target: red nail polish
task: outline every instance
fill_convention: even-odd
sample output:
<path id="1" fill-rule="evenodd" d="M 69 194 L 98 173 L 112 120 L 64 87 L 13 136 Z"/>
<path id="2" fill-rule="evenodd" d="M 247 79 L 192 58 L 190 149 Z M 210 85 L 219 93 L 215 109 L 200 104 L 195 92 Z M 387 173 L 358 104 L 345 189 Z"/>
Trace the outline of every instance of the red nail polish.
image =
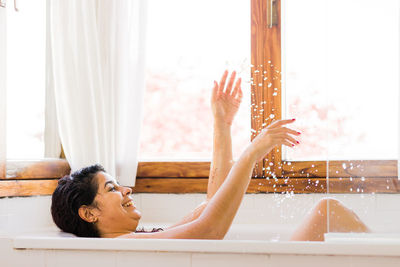
<path id="1" fill-rule="evenodd" d="M 301 132 L 296 132 L 299 134 L 301 134 Z"/>
<path id="2" fill-rule="evenodd" d="M 294 147 L 294 144 L 292 144 L 292 147 Z"/>
<path id="3" fill-rule="evenodd" d="M 297 119 L 292 119 L 292 121 L 295 121 Z"/>
<path id="4" fill-rule="evenodd" d="M 299 145 L 299 141 L 295 141 L 298 143 Z"/>

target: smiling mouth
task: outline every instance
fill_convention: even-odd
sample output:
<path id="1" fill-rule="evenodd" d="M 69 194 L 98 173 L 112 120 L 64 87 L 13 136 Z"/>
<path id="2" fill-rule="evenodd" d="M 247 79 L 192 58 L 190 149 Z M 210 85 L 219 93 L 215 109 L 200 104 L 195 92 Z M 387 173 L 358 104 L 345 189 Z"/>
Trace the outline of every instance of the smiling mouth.
<path id="1" fill-rule="evenodd" d="M 134 207 L 133 202 L 131 201 L 128 202 L 122 205 L 124 207 Z"/>

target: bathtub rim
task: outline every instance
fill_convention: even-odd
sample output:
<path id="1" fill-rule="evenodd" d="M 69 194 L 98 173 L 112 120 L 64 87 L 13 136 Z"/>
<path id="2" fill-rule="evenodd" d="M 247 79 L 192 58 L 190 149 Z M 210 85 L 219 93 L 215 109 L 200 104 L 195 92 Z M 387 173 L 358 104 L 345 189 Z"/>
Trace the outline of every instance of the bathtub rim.
<path id="1" fill-rule="evenodd" d="M 115 251 L 157 252 L 219 253 L 252 254 L 286 254 L 317 255 L 369 256 L 400 256 L 400 240 L 395 242 L 380 243 L 350 242 L 352 243 L 336 242 L 304 242 L 282 241 L 277 242 L 253 240 L 199 240 L 145 239 L 131 239 L 79 238 L 18 236 L 14 238 L 10 237 L 14 249 L 49 250 L 56 250 Z"/>

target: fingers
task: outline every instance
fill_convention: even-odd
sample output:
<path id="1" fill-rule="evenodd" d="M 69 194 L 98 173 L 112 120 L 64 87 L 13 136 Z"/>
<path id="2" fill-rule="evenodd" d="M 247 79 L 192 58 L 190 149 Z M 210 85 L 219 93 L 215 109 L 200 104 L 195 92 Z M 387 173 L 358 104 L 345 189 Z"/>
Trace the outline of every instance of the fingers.
<path id="1" fill-rule="evenodd" d="M 289 147 L 293 147 L 295 145 L 293 144 L 288 141 L 284 140 L 281 144 Z"/>
<path id="2" fill-rule="evenodd" d="M 226 69 L 218 85 L 218 89 L 217 94 L 223 93 L 231 96 L 239 100 L 242 98 L 243 94 L 241 90 L 241 78 L 239 78 L 236 82 L 234 86 L 234 84 L 236 76 L 236 71 L 233 71 L 230 77 L 227 85 L 225 89 L 225 86 L 228 75 L 228 71 Z"/>
<path id="3" fill-rule="evenodd" d="M 219 92 L 223 92 L 224 91 L 225 83 L 227 78 L 228 72 L 226 69 L 220 81 L 219 86 Z"/>
<path id="4" fill-rule="evenodd" d="M 295 145 L 295 144 L 299 144 L 299 142 L 294 138 L 288 134 L 281 134 L 280 137 L 286 140 L 287 141 L 288 141 Z"/>
<path id="5" fill-rule="evenodd" d="M 233 84 L 236 76 L 236 72 L 234 70 L 231 75 L 228 83 L 226 89 L 225 93 L 230 95 L 232 90 Z"/>
<path id="6" fill-rule="evenodd" d="M 287 133 L 298 136 L 302 133 L 299 132 L 286 127 L 279 127 L 281 128 L 277 128 L 269 129 L 270 132 L 274 134 L 275 133 Z"/>
<path id="7" fill-rule="evenodd" d="M 235 98 L 238 94 L 239 90 L 241 91 L 241 78 L 240 78 L 236 81 L 235 85 L 234 90 L 233 90 L 231 95 Z M 239 96 L 240 98 L 240 95 Z"/>
<path id="8" fill-rule="evenodd" d="M 241 102 L 241 101 L 243 97 L 243 93 L 241 89 L 241 87 L 239 87 L 239 90 L 237 99 Z"/>
<path id="9" fill-rule="evenodd" d="M 269 125 L 268 128 L 271 129 L 277 128 L 282 126 L 286 124 L 292 123 L 296 120 L 294 119 L 290 119 L 288 120 L 278 120 Z"/>
<path id="10" fill-rule="evenodd" d="M 218 94 L 218 85 L 216 81 L 214 81 L 214 83 L 212 93 L 212 99 L 216 99 L 216 98 Z"/>

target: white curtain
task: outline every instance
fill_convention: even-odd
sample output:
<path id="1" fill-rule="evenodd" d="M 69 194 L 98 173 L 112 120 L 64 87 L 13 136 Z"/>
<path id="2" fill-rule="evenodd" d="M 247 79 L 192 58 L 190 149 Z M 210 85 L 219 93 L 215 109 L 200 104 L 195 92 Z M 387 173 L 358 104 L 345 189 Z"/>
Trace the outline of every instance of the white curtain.
<path id="1" fill-rule="evenodd" d="M 50 4 L 50 29 L 53 78 L 55 103 L 60 137 L 66 157 L 73 170 L 95 163 L 102 164 L 109 173 L 115 176 L 121 184 L 131 186 L 135 183 L 143 98 L 144 90 L 144 53 L 146 0 L 120 0 L 116 1 L 108 0 L 52 0 Z"/>
<path id="2" fill-rule="evenodd" d="M 6 176 L 6 9 L 0 7 L 0 179 L 5 178 Z"/>

